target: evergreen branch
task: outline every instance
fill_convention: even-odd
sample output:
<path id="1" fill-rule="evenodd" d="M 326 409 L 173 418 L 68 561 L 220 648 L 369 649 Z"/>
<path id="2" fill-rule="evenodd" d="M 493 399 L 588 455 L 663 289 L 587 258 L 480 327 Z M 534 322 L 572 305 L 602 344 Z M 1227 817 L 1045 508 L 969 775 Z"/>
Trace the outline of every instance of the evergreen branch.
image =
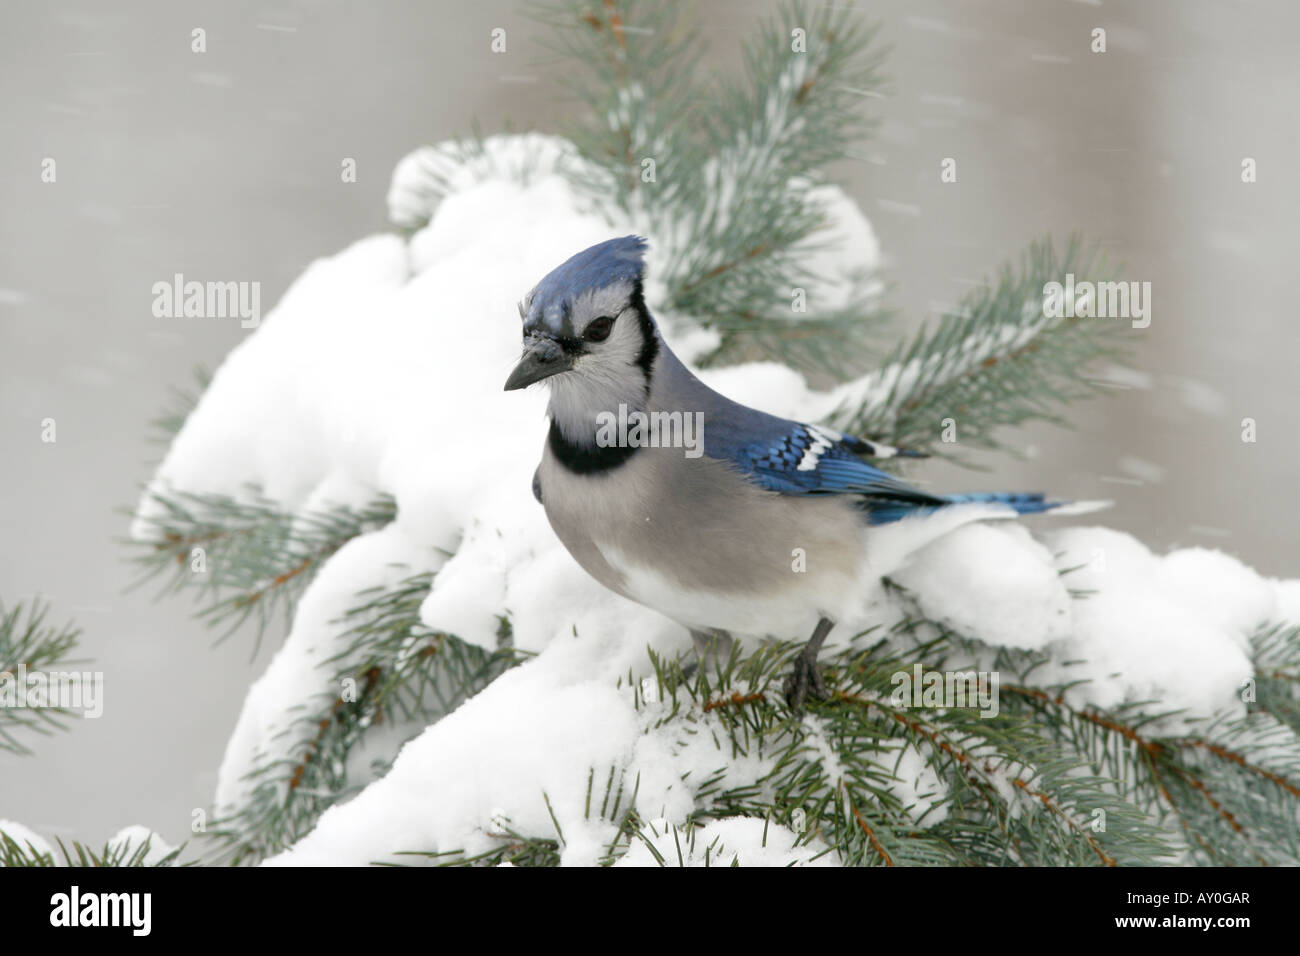
<path id="1" fill-rule="evenodd" d="M 818 209 L 806 209 L 809 187 L 824 180 L 823 168 L 842 159 L 873 125 L 861 110 L 861 91 L 878 87 L 880 56 L 874 45 L 874 34 L 849 10 L 821 7 L 815 12 L 796 2 L 768 19 L 746 46 L 746 72 L 742 82 L 725 84 L 710 109 L 719 121 L 709 125 L 707 151 L 714 158 L 696 170 L 699 181 L 687 219 L 692 242 L 679 244 L 669 268 L 670 306 L 686 314 L 704 317 L 745 310 L 722 306 L 742 287 L 770 292 L 773 275 L 789 275 L 791 247 L 809 239 L 825 222 Z M 796 49 L 795 29 L 805 32 L 806 49 Z"/>
<path id="2" fill-rule="evenodd" d="M 1002 684 L 1003 691 L 1033 703 L 1038 718 L 1055 717 L 1041 720 L 1059 742 L 1096 754 L 1098 747 L 1079 748 L 1079 741 L 1088 735 L 1079 733 L 1075 724 L 1082 720 L 1102 733 L 1137 747 L 1138 766 L 1148 777 L 1131 791 L 1135 797 L 1147 790 L 1159 798 L 1160 807 L 1148 809 L 1159 814 L 1173 813 L 1186 834 L 1211 862 L 1281 862 L 1275 853 L 1261 849 L 1256 836 L 1262 833 L 1288 847 L 1300 845 L 1295 799 L 1300 797 L 1300 788 L 1281 774 L 1253 762 L 1247 755 L 1204 737 L 1162 737 L 1146 735 L 1135 724 L 1092 710 L 1070 707 L 1063 695 L 1028 687 Z M 1265 805 L 1257 781 L 1273 787 L 1292 798 L 1289 808 L 1281 805 L 1263 815 Z M 1195 766 L 1180 759 L 1179 752 L 1188 749 L 1205 751 L 1227 766 Z M 1254 821 L 1250 827 L 1243 823 L 1243 818 Z M 1294 753 L 1294 736 L 1289 742 Z M 1227 796 L 1215 796 L 1218 789 Z"/>
<path id="3" fill-rule="evenodd" d="M 776 358 L 803 369 L 843 373 L 859 368 L 869 332 L 889 318 L 878 304 L 878 285 L 870 274 L 825 277 L 808 265 L 825 246 L 830 219 L 825 197 L 816 190 L 826 182 L 823 166 L 850 157 L 851 148 L 873 125 L 862 111 L 863 95 L 879 84 L 874 33 L 849 12 L 792 4 L 768 19 L 746 48 L 746 83 L 697 79 L 694 67 L 700 53 L 696 30 L 683 14 L 683 3 L 638 4 L 560 0 L 535 7 L 537 18 L 550 28 L 548 43 L 565 65 L 562 77 L 585 107 L 566 133 L 588 165 L 574 169 L 572 179 L 597 205 L 616 208 L 645 226 L 651 237 L 690 236 L 671 245 L 662 273 L 666 297 L 656 305 L 718 331 L 719 343 L 704 364 Z M 791 298 L 795 289 L 805 290 L 806 312 L 797 314 Z M 795 29 L 804 32 L 796 50 Z"/>
<path id="4" fill-rule="evenodd" d="M 162 593 L 173 593 L 185 587 L 195 588 L 201 608 L 196 615 L 212 626 L 227 625 L 219 640 L 223 640 L 251 618 L 256 618 L 256 648 L 280 611 L 287 627 L 299 596 L 324 561 L 355 535 L 391 522 L 396 512 L 394 499 L 382 493 L 363 508 L 337 507 L 295 516 L 263 496 L 258 487 L 250 485 L 242 497 L 156 489 L 149 492 L 144 509 L 154 509 L 144 526 L 143 541 L 128 541 L 137 550 L 133 560 L 141 572 L 132 588 L 154 577 L 168 578 Z M 173 388 L 172 406 L 151 423 L 157 432 L 153 440 L 166 444 L 174 440 L 212 381 L 212 374 L 201 366 L 194 367 L 195 386 L 190 389 Z"/>
<path id="5" fill-rule="evenodd" d="M 496 651 L 487 651 L 447 633 L 429 629 L 419 620 L 419 608 L 432 586 L 434 575 L 427 573 L 412 576 L 391 589 L 362 593 L 364 602 L 346 614 L 351 641 L 326 664 L 345 667 L 347 661 L 358 661 L 357 668 L 378 671 L 374 700 L 381 719 L 422 720 L 449 713 L 523 658 L 509 644 L 509 630 L 504 618 L 499 636 L 500 645 Z"/>
<path id="6" fill-rule="evenodd" d="M 29 841 L 21 845 L 5 831 L 0 830 L 0 867 L 52 867 L 58 865 L 51 853 L 41 851 L 36 845 Z"/>
<path id="7" fill-rule="evenodd" d="M 1075 685 L 1031 686 L 1023 682 L 1047 659 L 1040 653 L 999 648 L 994 665 L 1000 670 L 1020 671 L 1022 683 L 1002 680 L 999 690 L 1004 697 L 1003 712 L 1026 719 L 1042 730 L 1044 740 L 1064 759 L 1079 759 L 1109 794 L 1123 801 L 1127 811 L 1157 823 L 1172 813 L 1191 844 L 1206 848 L 1220 841 L 1220 824 L 1240 835 L 1245 832 L 1233 829 L 1236 818 L 1214 794 L 1197 768 L 1179 758 L 1175 742 L 1144 731 L 1175 714 L 1146 712 L 1144 704 L 1129 704 L 1110 714 L 1094 708 L 1077 708 L 1068 703 L 1066 695 Z M 913 618 L 901 631 L 911 634 L 921 629 L 933 630 L 965 659 L 990 649 L 931 622 Z M 939 669 L 948 665 L 942 656 L 934 659 L 935 643 L 924 645 L 931 658 L 929 667 Z M 1243 859 L 1256 859 L 1252 850 L 1239 846 Z M 910 600 L 908 592 L 894 584 L 893 591 Z M 1212 811 L 1217 822 L 1208 820 L 1205 810 Z M 1235 787 L 1219 779 L 1215 786 Z M 1143 825 L 1144 839 L 1152 836 Z M 1114 810 L 1106 807 L 1107 821 Z"/>
<path id="8" fill-rule="evenodd" d="M 192 372 L 194 382 L 190 388 L 171 387 L 169 406 L 149 423 L 154 432 L 149 440 L 153 443 L 168 446 L 178 434 L 212 381 L 212 373 L 203 365 L 195 365 Z"/>
<path id="9" fill-rule="evenodd" d="M 798 845 L 821 841 L 846 864 L 1097 864 L 1109 866 L 1169 860 L 1175 849 L 1161 820 L 1170 813 L 1187 836 L 1186 850 L 1218 862 L 1278 862 L 1294 851 L 1295 805 L 1260 808 L 1258 783 L 1293 798 L 1291 781 L 1242 750 L 1218 742 L 1225 730 L 1208 728 L 1212 736 L 1163 738 L 1147 731 L 1166 716 L 1131 708 L 1126 717 L 1069 705 L 1061 688 L 1003 684 L 1007 707 L 991 720 L 961 708 L 912 710 L 889 703 L 890 677 L 922 658 L 933 666 L 962 639 L 948 635 L 898 655 L 887 638 L 862 651 L 859 642 L 830 662 L 825 675 L 834 692 L 830 700 L 810 704 L 809 718 L 793 722 L 777 688 L 796 646 L 775 644 L 685 676 L 681 662 L 651 657 L 660 694 L 645 701 L 634 684 L 637 708 L 648 713 L 647 733 L 670 732 L 679 749 L 716 748 L 719 762 L 711 773 L 684 777 L 696 804 L 665 858 L 640 820 L 618 813 L 624 783 L 615 767 L 605 777 L 605 799 L 596 800 L 594 767 L 587 775 L 587 812 L 609 820 L 616 834 L 603 863 L 617 862 L 635 842 L 643 843 L 660 866 L 696 853 L 693 835 L 705 820 L 744 816 L 795 825 L 795 810 L 808 814 Z M 896 752 L 900 733 L 938 776 L 942 790 L 927 811 L 900 802 L 887 755 Z M 506 844 L 490 852 L 437 854 L 456 863 L 553 862 L 561 843 L 556 834 L 510 832 Z M 1134 747 L 1146 783 L 1101 773 L 1097 754 Z M 1186 762 L 1179 754 L 1203 752 L 1223 768 Z M 1089 827 L 1080 808 L 1090 809 L 1104 825 Z M 1035 654 L 1015 652 L 1009 657 L 1031 665 Z M 835 753 L 833 769 L 823 759 L 828 746 Z M 613 812 L 608 812 L 613 791 L 621 793 Z M 1259 839 L 1264 833 L 1279 846 L 1270 848 Z M 765 769 L 754 777 L 754 759 Z M 706 847 L 705 863 L 716 859 Z"/>
<path id="10" fill-rule="evenodd" d="M 846 794 L 845 798 L 848 802 L 855 819 L 867 837 L 872 848 L 879 856 L 886 866 L 892 867 L 896 865 L 893 859 L 881 844 L 874 831 L 869 825 L 856 806 L 852 803 L 852 799 Z"/>
<path id="11" fill-rule="evenodd" d="M 69 712 L 65 708 L 52 706 L 27 706 L 17 701 L 17 694 L 25 694 L 26 688 L 19 686 L 20 673 L 65 666 L 71 662 L 68 656 L 78 645 L 80 629 L 71 624 L 56 626 L 45 623 L 50 606 L 38 600 L 25 605 L 21 601 L 7 609 L 0 601 L 0 749 L 21 756 L 33 752 L 18 740 L 17 733 L 30 731 L 47 735 L 54 730 L 64 729 Z M 6 686 L 16 693 L 13 702 L 6 699 Z"/>
<path id="12" fill-rule="evenodd" d="M 215 822 L 210 831 L 219 844 L 218 858 L 234 864 L 257 859 L 286 848 L 309 831 L 323 812 L 364 785 L 353 759 L 372 729 L 387 724 L 409 728 L 412 737 L 492 681 L 519 659 L 508 646 L 492 653 L 421 625 L 418 611 L 433 582 L 432 573 L 412 575 L 393 588 L 363 591 L 341 622 L 346 626 L 338 652 L 320 664 L 331 671 L 330 685 L 342 688 L 323 710 L 298 717 L 288 732 L 298 740 L 295 757 L 259 763 L 247 776 L 256 782 L 249 803 Z"/>
<path id="13" fill-rule="evenodd" d="M 149 520 L 145 541 L 130 543 L 139 550 L 133 561 L 143 570 L 134 587 L 155 576 L 169 577 L 163 592 L 192 588 L 201 606 L 197 616 L 211 626 L 224 626 L 222 641 L 251 618 L 255 622 L 257 643 L 278 617 L 288 625 L 297 601 L 321 565 L 352 537 L 390 522 L 396 514 L 394 499 L 382 494 L 361 509 L 341 506 L 304 514 L 291 514 L 250 488 L 245 498 L 186 492 L 153 492 L 150 497 L 157 510 Z"/>
<path id="14" fill-rule="evenodd" d="M 387 199 L 390 220 L 401 233 L 409 237 L 425 227 L 444 198 L 454 190 L 451 171 L 466 168 L 493 169 L 492 157 L 485 149 L 480 131 L 476 127 L 470 135 L 435 147 L 424 147 L 404 157 L 394 173 Z"/>
<path id="15" fill-rule="evenodd" d="M 1265 780 L 1300 800 L 1300 787 L 1288 780 L 1284 776 L 1252 763 L 1247 757 L 1210 741 L 1194 738 L 1178 738 L 1169 742 L 1175 746 L 1201 748 L 1221 759 Z"/>
<path id="16" fill-rule="evenodd" d="M 1075 724 L 1082 722 L 1096 728 L 1100 733 L 1132 744 L 1137 748 L 1138 758 L 1137 768 L 1146 772 L 1148 787 L 1164 802 L 1164 809 L 1175 814 L 1184 830 L 1201 844 L 1206 839 L 1193 825 L 1174 791 L 1165 781 L 1165 775 L 1170 774 L 1194 790 L 1199 782 L 1184 768 L 1170 761 L 1162 760 L 1165 755 L 1163 746 L 1154 740 L 1147 739 L 1136 726 L 1090 709 L 1077 709 L 1068 705 L 1063 692 L 1050 693 L 1036 688 L 1004 684 L 1001 689 L 1032 704 L 1034 714 L 1053 735 L 1057 741 L 1089 754 L 1093 760 L 1092 767 L 1097 770 L 1096 754 L 1108 748 L 1095 746 Z M 1140 785 L 1130 790 L 1136 798 L 1142 791 Z M 1128 773 L 1118 778 L 1127 781 Z"/>
<path id="17" fill-rule="evenodd" d="M 693 115 L 699 107 L 694 75 L 701 48 L 696 29 L 685 18 L 680 0 L 640 5 L 620 0 L 556 0 L 532 4 L 532 17 L 547 28 L 544 41 L 555 56 L 557 78 L 584 108 L 571 110 L 567 137 L 600 174 L 593 177 L 588 169 L 574 182 L 603 205 L 609 203 L 628 212 L 680 200 L 683 181 L 702 158 L 692 141 Z M 652 197 L 643 197 L 643 160 L 652 159 L 656 166 Z"/>
<path id="18" fill-rule="evenodd" d="M 1032 720 L 982 718 L 972 712 L 904 710 L 889 704 L 890 676 L 911 666 L 910 661 L 884 655 L 884 641 L 862 654 L 843 656 L 825 673 L 834 693 L 830 701 L 810 705 L 810 712 L 823 721 L 844 775 L 832 781 L 802 729 L 791 725 L 782 703 L 769 693 L 788 653 L 764 652 L 730 664 L 716 675 L 719 688 L 697 674 L 695 683 L 659 678 L 667 693 L 686 688 L 697 707 L 673 707 L 671 720 L 722 720 L 721 732 L 713 731 L 718 747 L 732 759 L 766 753 L 773 767 L 756 785 L 727 787 L 728 766 L 693 786 L 704 817 L 771 814 L 787 818 L 793 806 L 816 807 L 819 833 L 847 863 L 891 860 L 913 864 L 992 862 L 1048 860 L 1110 863 L 1147 861 L 1169 852 L 1157 830 L 1091 778 L 1074 779 L 1082 761 L 1058 756 Z M 932 827 L 918 826 L 891 790 L 892 775 L 879 763 L 887 742 L 899 732 L 922 753 L 948 789 L 948 819 Z M 1114 822 L 1106 834 L 1089 834 L 1069 807 L 1105 807 Z M 1008 791 L 1025 793 L 1057 823 L 1044 827 L 1008 801 Z"/>
<path id="19" fill-rule="evenodd" d="M 1017 777 L 1012 781 L 1013 785 L 1040 802 L 1072 831 L 1082 836 L 1104 866 L 1116 867 L 1116 860 L 1105 852 L 1096 840 L 1088 834 L 1073 818 L 1068 812 L 1061 807 L 1051 795 L 1033 788 L 1023 778 Z"/>
<path id="20" fill-rule="evenodd" d="M 445 867 L 522 866 L 559 866 L 560 850 L 565 842 L 562 830 L 551 806 L 548 794 L 541 794 L 555 835 L 527 834 L 517 830 L 509 819 L 494 819 L 495 829 L 487 834 L 497 845 L 474 854 L 461 849 L 442 851 L 405 851 L 397 855 L 421 858 Z M 622 774 L 612 766 L 606 780 L 604 795 L 595 819 L 605 821 L 615 830 L 610 849 L 602 863 L 607 866 L 619 858 L 633 839 L 645 839 L 641 831 L 643 825 L 632 808 L 635 803 L 635 789 L 629 806 L 621 811 L 624 796 Z M 593 767 L 588 773 L 588 794 L 586 820 L 592 820 L 595 772 Z M 646 842 L 652 853 L 658 857 L 652 843 Z M 624 844 L 621 852 L 615 849 L 618 843 Z"/>
<path id="21" fill-rule="evenodd" d="M 994 430 L 1039 420 L 1065 425 L 1055 408 L 1098 392 L 1100 386 L 1089 377 L 1089 366 L 1099 358 L 1121 356 L 1116 319 L 1049 317 L 1043 311 L 1045 284 L 1063 281 L 1066 274 L 1093 277 L 1098 267 L 1096 257 L 1072 238 L 1059 258 L 1047 240 L 1032 245 L 1018 272 L 1005 268 L 997 283 L 971 293 L 957 312 L 944 316 L 933 330 L 923 329 L 909 344 L 899 347 L 883 368 L 855 391 L 857 398 L 844 404 L 833 417 L 848 431 L 883 436 L 900 446 L 958 458 L 949 439 L 939 442 L 946 420 L 955 427 L 957 443 L 968 448 L 1001 448 Z"/>
<path id="22" fill-rule="evenodd" d="M 691 241 L 676 244 L 666 267 L 667 311 L 689 316 L 720 333 L 720 343 L 704 364 L 726 364 L 758 357 L 781 360 L 798 368 L 846 373 L 848 357 L 861 357 L 867 346 L 866 334 L 886 319 L 876 302 L 878 291 L 869 274 L 858 275 L 838 306 L 823 305 L 829 278 L 813 272 L 807 263 L 821 249 L 830 214 L 817 189 L 826 182 L 824 167 L 849 157 L 851 148 L 873 125 L 862 109 L 862 93 L 880 85 L 874 35 L 851 11 L 826 7 L 812 11 L 797 2 L 768 19 L 747 45 L 744 81 L 726 85 L 712 97 L 711 113 L 718 118 L 704 144 L 707 160 L 694 167 L 694 179 L 681 195 L 690 201 L 666 212 L 672 233 L 690 235 Z M 797 317 L 790 302 L 793 289 L 806 290 L 808 314 Z"/>
<path id="23" fill-rule="evenodd" d="M 176 865 L 185 845 L 176 848 L 154 862 L 148 862 L 152 841 L 150 837 L 138 845 L 106 843 L 102 849 L 98 850 L 76 841 L 66 846 L 61 839 L 55 839 L 63 862 L 56 861 L 52 852 L 44 852 L 29 841 L 21 845 L 5 831 L 0 830 L 0 867 L 53 867 L 57 866 L 82 867 L 170 867 Z"/>
<path id="24" fill-rule="evenodd" d="M 408 239 L 427 225 L 444 199 L 456 192 L 486 181 L 508 179 L 526 189 L 541 172 L 550 173 L 553 164 L 534 152 L 506 154 L 489 148 L 481 130 L 475 121 L 468 135 L 433 146 L 421 147 L 403 158 L 395 169 L 387 197 L 389 219 L 400 235 Z M 563 158 L 559 160 L 561 169 L 571 165 L 571 150 L 565 149 Z M 510 134 L 510 124 L 506 123 L 505 133 Z"/>
<path id="25" fill-rule="evenodd" d="M 1255 671 L 1253 706 L 1289 728 L 1295 734 L 1300 735 L 1300 627 L 1279 625 L 1260 627 L 1252 638 L 1253 660 Z"/>

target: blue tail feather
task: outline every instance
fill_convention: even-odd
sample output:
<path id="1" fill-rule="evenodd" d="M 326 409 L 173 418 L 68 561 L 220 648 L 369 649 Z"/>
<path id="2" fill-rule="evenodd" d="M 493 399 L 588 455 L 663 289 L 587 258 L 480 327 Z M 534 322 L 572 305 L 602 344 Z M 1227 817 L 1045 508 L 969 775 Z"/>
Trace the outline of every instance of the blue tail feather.
<path id="1" fill-rule="evenodd" d="M 982 492 L 947 495 L 943 497 L 944 505 L 921 504 L 913 501 L 881 499 L 865 499 L 864 504 L 868 511 L 868 520 L 870 524 L 876 525 L 894 522 L 910 516 L 929 514 L 948 505 L 975 503 L 1002 504 L 1010 506 L 1019 514 L 1033 514 L 1046 512 L 1066 504 L 1062 501 L 1048 501 L 1042 493 L 1010 493 Z"/>

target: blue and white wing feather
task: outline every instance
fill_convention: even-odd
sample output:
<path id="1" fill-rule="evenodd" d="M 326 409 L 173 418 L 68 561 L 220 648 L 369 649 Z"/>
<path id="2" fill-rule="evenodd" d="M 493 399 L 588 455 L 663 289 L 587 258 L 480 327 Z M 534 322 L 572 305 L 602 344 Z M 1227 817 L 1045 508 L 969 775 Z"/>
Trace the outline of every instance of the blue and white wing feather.
<path id="1" fill-rule="evenodd" d="M 728 457 L 753 482 L 770 491 L 786 495 L 816 495 L 835 494 L 856 496 L 870 523 L 881 524 L 953 504 L 976 503 L 1003 505 L 1020 514 L 1044 512 L 1062 504 L 1046 501 L 1040 493 L 975 493 L 940 496 L 927 493 L 862 460 L 864 455 L 880 457 L 882 448 L 896 455 L 897 451 L 821 426 L 791 422 L 783 434 L 736 446 Z"/>
<path id="2" fill-rule="evenodd" d="M 791 429 L 774 440 L 763 440 L 739 447 L 733 459 L 755 482 L 771 490 L 786 494 L 850 494 L 899 496 L 935 504 L 943 501 L 926 494 L 862 460 L 861 456 L 872 454 L 876 446 L 850 435 L 845 435 L 822 426 L 791 423 Z"/>

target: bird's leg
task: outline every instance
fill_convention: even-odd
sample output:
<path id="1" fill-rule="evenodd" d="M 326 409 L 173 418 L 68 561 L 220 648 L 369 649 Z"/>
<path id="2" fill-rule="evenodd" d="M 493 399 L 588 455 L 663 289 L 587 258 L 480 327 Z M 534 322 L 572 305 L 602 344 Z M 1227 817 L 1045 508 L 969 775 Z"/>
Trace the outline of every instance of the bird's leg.
<path id="1" fill-rule="evenodd" d="M 821 647 L 834 625 L 832 621 L 824 617 L 819 620 L 809 641 L 794 661 L 794 669 L 785 682 L 784 688 L 787 701 L 793 712 L 797 714 L 801 711 L 804 702 L 810 694 L 816 699 L 823 699 L 829 696 L 817 659 Z"/>
<path id="2" fill-rule="evenodd" d="M 720 668 L 720 663 L 730 658 L 733 644 L 733 640 L 727 631 L 719 629 L 711 629 L 704 631 L 690 629 L 698 663 L 696 666 L 703 666 L 707 672 L 711 670 L 716 673 Z M 697 667 L 689 667 L 688 677 L 693 676 Z"/>

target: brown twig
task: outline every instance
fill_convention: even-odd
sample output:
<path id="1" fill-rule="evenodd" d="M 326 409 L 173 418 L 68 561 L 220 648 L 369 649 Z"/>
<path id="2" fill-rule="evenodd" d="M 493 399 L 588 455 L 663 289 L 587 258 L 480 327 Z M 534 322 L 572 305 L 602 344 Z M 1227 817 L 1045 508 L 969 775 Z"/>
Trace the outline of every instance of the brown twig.
<path id="1" fill-rule="evenodd" d="M 289 791 L 294 791 L 299 787 L 306 770 L 320 748 L 324 736 L 344 706 L 349 703 L 340 696 L 335 699 L 331 707 L 329 715 L 318 722 L 317 730 L 302 759 L 296 766 L 289 782 Z M 368 696 L 380 676 L 380 668 L 373 666 L 364 673 L 365 685 L 357 700 L 361 700 Z"/>
<path id="2" fill-rule="evenodd" d="M 739 691 L 731 693 L 730 697 L 719 698 L 708 701 L 702 706 L 705 713 L 726 707 L 743 705 L 764 699 L 764 694 L 760 692 L 743 695 Z"/>
<path id="3" fill-rule="evenodd" d="M 858 810 L 850 797 L 846 796 L 851 810 L 859 825 L 866 835 L 872 848 L 880 855 L 887 867 L 895 866 L 894 860 L 881 844 L 872 829 Z"/>
<path id="4" fill-rule="evenodd" d="M 1036 798 L 1050 811 L 1064 821 L 1071 830 L 1084 837 L 1090 847 L 1098 856 L 1104 865 L 1112 867 L 1116 866 L 1116 861 L 1104 851 L 1094 838 L 1090 835 L 1062 808 L 1046 793 L 1035 790 L 1021 778 L 1017 777 L 1012 781 L 1015 786 L 1030 796 Z"/>
<path id="5" fill-rule="evenodd" d="M 1295 797 L 1300 798 L 1300 788 L 1280 775 L 1251 763 L 1242 755 L 1216 744 L 1196 738 L 1186 738 L 1173 741 L 1178 746 L 1203 748 L 1211 753 L 1248 771 L 1265 778 Z"/>

